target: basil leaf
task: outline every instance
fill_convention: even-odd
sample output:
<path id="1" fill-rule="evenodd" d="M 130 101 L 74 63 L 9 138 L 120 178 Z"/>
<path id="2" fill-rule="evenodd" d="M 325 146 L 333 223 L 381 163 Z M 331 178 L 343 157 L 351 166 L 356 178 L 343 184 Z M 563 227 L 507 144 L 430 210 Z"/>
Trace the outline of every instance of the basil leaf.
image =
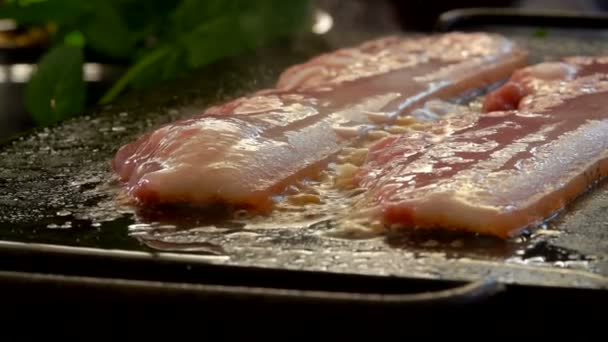
<path id="1" fill-rule="evenodd" d="M 60 46 L 51 51 L 39 65 L 39 72 L 28 85 L 27 106 L 40 122 L 52 122 L 70 115 L 80 108 L 84 102 L 85 94 L 81 70 L 83 49 L 92 50 L 120 63 L 126 63 L 129 67 L 125 74 L 108 90 L 100 102 L 105 103 L 111 101 L 127 88 L 140 88 L 173 78 L 193 68 L 197 68 L 221 59 L 254 49 L 275 39 L 296 32 L 310 15 L 312 0 L 180 0 L 176 1 L 152 0 L 13 0 L 0 7 L 0 16 L 15 19 L 20 24 L 44 25 L 52 23 L 50 46 Z M 65 61 L 57 57 L 69 53 Z M 71 97 L 65 94 L 71 89 Z"/>
<path id="2" fill-rule="evenodd" d="M 280 37 L 295 33 L 308 21 L 310 0 L 292 0 L 288 2 L 281 0 L 258 0 L 253 7 L 251 1 L 237 1 L 233 0 L 229 10 L 216 17 L 202 22 L 190 32 L 181 35 L 180 40 L 187 52 L 188 65 L 194 68 L 210 63 L 218 59 L 234 55 L 249 49 L 253 49 Z"/>
<path id="3" fill-rule="evenodd" d="M 88 47 L 106 55 L 112 57 L 125 57 L 130 55 L 133 49 L 133 45 L 130 36 L 131 34 L 117 9 L 109 4 L 102 1 L 96 1 L 96 10 L 83 18 L 82 31 L 85 35 Z"/>
<path id="4" fill-rule="evenodd" d="M 195 29 L 183 37 L 181 41 L 187 52 L 187 61 L 189 66 L 193 68 L 199 67 L 214 61 L 220 58 L 236 54 L 243 44 L 238 30 L 238 22 L 237 18 L 230 16 L 223 16 L 200 25 Z"/>
<path id="5" fill-rule="evenodd" d="M 28 83 L 25 92 L 25 106 L 38 124 L 48 125 L 75 115 L 84 109 L 86 97 L 86 90 L 83 78 L 83 53 L 81 48 L 61 45 L 54 48 L 42 57 L 35 73 Z"/>
<path id="6" fill-rule="evenodd" d="M 142 82 L 146 85 L 151 82 L 150 77 L 156 77 L 158 70 L 157 66 L 162 64 L 168 57 L 171 53 L 171 48 L 167 46 L 163 46 L 149 53 L 142 58 L 128 69 L 126 73 L 107 91 L 101 99 L 100 103 L 104 104 L 112 101 L 125 89 L 129 86 L 133 86 Z"/>
<path id="7" fill-rule="evenodd" d="M 208 20 L 226 13 L 226 11 L 235 0 L 209 0 L 205 1 L 195 0 L 183 0 L 171 15 L 172 22 L 174 27 L 177 32 L 188 32 L 195 28 L 202 23 Z"/>
<path id="8" fill-rule="evenodd" d="M 91 10 L 91 5 L 87 1 L 75 0 L 47 0 L 35 2 L 12 1 L 3 5 L 0 9 L 0 18 L 10 18 L 23 25 L 27 25 L 31 24 L 36 25 L 45 24 L 51 22 L 62 24 L 63 23 L 72 23 L 86 13 Z"/>
<path id="9" fill-rule="evenodd" d="M 66 45 L 78 47 L 83 48 L 86 44 L 86 39 L 83 34 L 79 31 L 76 30 L 66 34 L 65 35 L 63 39 L 63 43 Z"/>

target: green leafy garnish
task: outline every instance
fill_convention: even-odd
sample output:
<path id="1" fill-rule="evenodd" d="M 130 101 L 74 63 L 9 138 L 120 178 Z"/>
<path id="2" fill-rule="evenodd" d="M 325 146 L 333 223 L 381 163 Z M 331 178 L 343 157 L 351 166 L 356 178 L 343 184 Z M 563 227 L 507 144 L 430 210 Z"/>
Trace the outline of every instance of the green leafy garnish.
<path id="1" fill-rule="evenodd" d="M 50 124 L 67 116 L 76 115 L 84 106 L 86 97 L 82 66 L 83 62 L 82 48 L 64 45 L 55 47 L 44 56 L 39 63 L 37 71 L 28 84 L 25 93 L 26 108 L 31 112 L 35 120 L 41 124 Z"/>
<path id="2" fill-rule="evenodd" d="M 86 43 L 86 39 L 83 34 L 79 31 L 73 31 L 67 34 L 66 34 L 63 40 L 65 45 L 75 46 L 80 48 L 84 47 Z"/>
<path id="3" fill-rule="evenodd" d="M 90 51 L 128 67 L 126 71 L 101 99 L 100 103 L 109 103 L 127 89 L 147 87 L 161 81 L 171 79 L 184 72 L 207 65 L 222 58 L 236 55 L 261 46 L 279 38 L 293 34 L 310 23 L 311 1 L 305 0 L 134 0 L 9 0 L 0 9 L 0 18 L 11 18 L 21 25 L 31 25 L 50 28 L 52 45 L 47 53 L 41 60 L 37 71 L 27 87 L 26 107 L 40 124 L 48 124 L 77 114 L 85 108 L 86 85 L 82 80 L 82 69 L 85 57 Z"/>
<path id="4" fill-rule="evenodd" d="M 117 8 L 112 6 L 112 1 L 100 1 L 98 0 L 93 2 L 96 8 L 94 12 L 87 12 L 84 16 L 80 25 L 83 33 L 87 39 L 87 43 L 90 48 L 110 57 L 127 57 L 133 50 L 134 46 L 130 36 L 130 32 L 123 18 Z"/>

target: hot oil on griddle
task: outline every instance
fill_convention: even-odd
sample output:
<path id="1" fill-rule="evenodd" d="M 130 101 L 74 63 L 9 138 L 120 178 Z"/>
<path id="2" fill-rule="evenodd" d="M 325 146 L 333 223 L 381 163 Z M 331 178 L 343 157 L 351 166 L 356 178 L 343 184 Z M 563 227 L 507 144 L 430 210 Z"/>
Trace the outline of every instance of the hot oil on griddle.
<path id="1" fill-rule="evenodd" d="M 369 132 L 365 139 L 345 150 L 330 162 L 327 168 L 316 177 L 303 180 L 289 187 L 276 198 L 276 205 L 273 212 L 267 215 L 256 215 L 243 210 L 230 209 L 219 205 L 215 207 L 202 209 L 182 207 L 158 208 L 136 212 L 140 222 L 129 226 L 129 234 L 151 248 L 157 250 L 179 252 L 195 252 L 230 255 L 232 247 L 242 245 L 263 245 L 267 241 L 289 248 L 302 243 L 317 244 L 321 241 L 338 241 L 349 243 L 355 239 L 379 241 L 397 250 L 407 251 L 415 258 L 424 258 L 426 254 L 435 253 L 446 259 L 457 259 L 482 255 L 487 258 L 508 259 L 514 262 L 526 263 L 528 258 L 535 262 L 571 262 L 573 254 L 562 248 L 547 244 L 546 239 L 549 235 L 559 233 L 544 226 L 534 234 L 526 233 L 515 239 L 504 241 L 493 237 L 438 230 L 431 231 L 406 229 L 391 232 L 377 223 L 351 218 L 353 208 L 363 195 L 363 189 L 352 188 L 352 173 L 363 163 L 369 146 L 385 137 L 402 133 L 406 130 L 416 129 L 425 130 L 433 126 L 433 121 L 423 122 L 408 116 L 383 129 Z M 468 109 L 479 110 L 483 93 L 477 92 L 473 95 L 450 100 L 461 104 L 460 106 L 444 103 L 445 111 L 462 112 Z M 532 252 L 546 245 L 547 257 L 544 261 Z"/>
<path id="2" fill-rule="evenodd" d="M 319 51 L 308 52 L 300 55 L 274 51 L 271 55 L 247 56 L 247 63 L 240 61 L 204 70 L 188 82 L 180 81 L 155 91 L 131 97 L 123 103 L 104 108 L 90 117 L 75 119 L 49 129 L 38 130 L 0 148 L 0 238 L 4 240 L 128 250 L 169 251 L 211 256 L 204 260 L 231 265 L 430 278 L 467 279 L 494 277 L 504 281 L 528 284 L 585 287 L 607 287 L 608 265 L 608 230 L 605 225 L 608 205 L 608 191 L 605 184 L 578 201 L 544 228 L 538 229 L 526 236 L 505 242 L 498 239 L 443 232 L 411 232 L 356 238 L 332 235 L 336 227 L 331 218 L 308 210 L 315 204 L 308 205 L 303 212 L 286 210 L 282 227 L 264 225 L 263 219 L 245 221 L 232 218 L 217 226 L 181 211 L 181 221 L 146 215 L 136 216 L 133 209 L 119 206 L 116 200 L 118 184 L 112 184 L 109 162 L 118 147 L 154 127 L 194 113 L 183 108 L 199 108 L 272 84 L 280 70 Z M 529 39 L 533 34 L 529 31 L 512 34 L 517 40 L 526 44 L 532 53 L 531 62 L 537 62 L 550 55 L 593 54 L 608 50 L 605 39 L 581 40 L 563 35 Z M 291 213 L 307 220 L 293 221 Z M 188 89 L 177 95 L 174 89 Z"/>

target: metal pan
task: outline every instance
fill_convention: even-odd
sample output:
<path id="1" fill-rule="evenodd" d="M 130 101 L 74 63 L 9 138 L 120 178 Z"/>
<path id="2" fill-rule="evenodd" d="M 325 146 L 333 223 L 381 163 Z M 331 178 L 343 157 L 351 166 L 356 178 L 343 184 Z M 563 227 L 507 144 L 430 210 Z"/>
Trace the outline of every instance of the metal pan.
<path id="1" fill-rule="evenodd" d="M 560 10 L 534 10 L 518 8 L 468 8 L 464 9 L 455 9 L 442 13 L 436 22 L 435 29 L 439 31 L 459 30 L 468 29 L 478 29 L 485 26 L 504 26 L 517 27 L 540 28 L 548 27 L 559 28 L 567 28 L 575 30 L 586 29 L 605 29 L 608 21 L 608 15 L 601 13 L 584 13 Z"/>
<path id="2" fill-rule="evenodd" d="M 321 233 L 327 228 L 323 223 L 306 227 L 273 229 L 245 232 L 236 228 L 223 231 L 202 231 L 156 223 L 153 235 L 136 235 L 138 220 L 131 211 L 118 211 L 111 183 L 108 161 L 119 146 L 152 127 L 193 113 L 200 107 L 228 99 L 271 84 L 279 72 L 287 66 L 334 47 L 325 38 L 315 36 L 267 49 L 246 58 L 221 62 L 195 75 L 144 93 L 135 93 L 120 102 L 50 128 L 36 130 L 3 145 L 0 151 L 0 263 L 6 272 L 1 276 L 6 286 L 35 286 L 51 283 L 71 286 L 79 282 L 86 287 L 123 285 L 134 293 L 164 286 L 168 290 L 233 295 L 238 292 L 249 298 L 275 298 L 288 301 L 304 297 L 306 302 L 364 304 L 376 303 L 385 306 L 417 305 L 422 302 L 462 303 L 500 293 L 519 293 L 541 289 L 536 295 L 556 295 L 552 290 L 563 289 L 605 297 L 605 292 L 583 290 L 608 288 L 608 232 L 605 228 L 608 202 L 607 184 L 603 183 L 574 203 L 548 226 L 524 237 L 505 242 L 491 238 L 445 233 L 410 233 L 371 239 L 336 239 L 323 237 Z M 553 29 L 526 27 L 510 25 L 474 28 L 503 33 L 524 44 L 532 51 L 532 62 L 572 54 L 595 54 L 608 52 L 605 37 L 607 30 Z M 452 15 L 449 26 L 455 30 L 457 22 Z M 342 44 L 352 43 L 345 38 Z"/>

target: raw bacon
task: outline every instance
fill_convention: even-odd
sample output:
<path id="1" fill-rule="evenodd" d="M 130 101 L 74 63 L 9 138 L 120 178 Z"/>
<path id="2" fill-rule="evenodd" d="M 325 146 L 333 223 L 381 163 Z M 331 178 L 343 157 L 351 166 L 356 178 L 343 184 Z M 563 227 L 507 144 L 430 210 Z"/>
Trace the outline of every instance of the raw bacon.
<path id="1" fill-rule="evenodd" d="M 486 96 L 483 106 L 484 111 L 509 110 L 518 108 L 521 100 L 526 96 L 543 90 L 541 88 L 546 86 L 548 81 L 568 81 L 580 77 L 590 75 L 597 73 L 608 73 L 608 58 L 576 56 L 565 58 L 561 61 L 542 63 L 524 68 L 515 72 L 507 83 Z"/>
<path id="2" fill-rule="evenodd" d="M 220 203 L 262 210 L 272 207 L 272 198 L 292 181 L 318 170 L 328 159 L 373 127 L 391 122 L 397 115 L 405 114 L 432 98 L 448 98 L 477 87 L 485 86 L 507 77 L 512 71 L 525 63 L 526 53 L 502 36 L 479 33 L 451 33 L 442 35 L 413 38 L 390 37 L 376 40 L 321 56 L 286 70 L 280 77 L 275 87 L 208 109 L 200 115 L 161 127 L 122 147 L 113 159 L 113 167 L 126 186 L 129 194 L 140 204 L 147 205 L 183 203 L 196 206 Z"/>
<path id="3" fill-rule="evenodd" d="M 468 231 L 508 238 L 547 219 L 589 188 L 592 184 L 608 174 L 608 58 L 575 57 L 558 62 L 535 65 L 516 72 L 510 81 L 492 94 L 485 104 L 490 112 L 462 114 L 442 120 L 429 132 L 415 136 L 411 133 L 392 140 L 379 142 L 358 174 L 360 185 L 368 190 L 360 205 L 366 214 L 388 225 L 403 228 L 436 228 Z"/>

